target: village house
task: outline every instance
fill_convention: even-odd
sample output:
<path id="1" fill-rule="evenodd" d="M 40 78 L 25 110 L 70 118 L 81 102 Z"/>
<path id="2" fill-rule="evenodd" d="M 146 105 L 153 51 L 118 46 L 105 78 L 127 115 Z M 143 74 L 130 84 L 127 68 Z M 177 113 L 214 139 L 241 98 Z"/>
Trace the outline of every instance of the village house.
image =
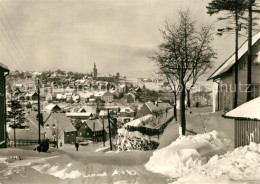
<path id="1" fill-rule="evenodd" d="M 217 70 L 212 73 L 208 80 L 213 80 L 214 84 L 213 89 L 213 112 L 220 111 L 228 111 L 233 109 L 234 100 L 235 96 L 235 54 L 232 54 Z M 247 51 L 248 47 L 248 43 L 246 40 L 240 47 L 238 51 L 238 81 L 239 87 L 237 100 L 238 106 L 246 102 L 247 102 L 247 70 L 248 56 Z M 252 66 L 252 81 L 251 98 L 257 98 L 260 94 L 260 89 L 259 91 L 260 83 L 260 33 L 256 33 L 252 38 L 252 54 L 253 52 L 252 59 L 253 59 Z"/>
<path id="2" fill-rule="evenodd" d="M 134 117 L 135 113 L 136 112 L 129 107 L 126 107 L 120 110 L 120 117 Z"/>
<path id="3" fill-rule="evenodd" d="M 58 135 L 59 139 L 58 141 L 59 147 L 65 144 L 74 144 L 76 139 L 76 131 L 75 127 L 71 124 L 70 120 L 62 113 L 49 113 L 43 112 L 43 124 L 41 127 L 41 139 L 48 139 L 51 141 L 56 141 L 53 135 L 53 133 L 54 129 L 58 130 Z M 37 112 L 32 111 L 27 115 L 26 126 L 28 128 L 22 129 L 17 129 L 16 132 L 16 137 L 18 144 L 26 144 L 26 142 L 28 142 L 37 144 L 38 138 L 38 127 Z M 9 137 L 12 145 L 13 143 L 13 131 L 12 129 L 9 133 Z"/>
<path id="4" fill-rule="evenodd" d="M 101 119 L 89 119 L 84 122 L 78 132 L 78 136 L 86 138 L 87 140 L 91 140 L 94 142 L 99 142 L 103 141 L 103 135 L 105 138 L 105 140 L 108 140 L 109 136 L 108 122 L 107 119 L 104 119 L 104 135 L 103 132 L 103 120 Z M 112 124 L 111 127 L 112 129 Z"/>
<path id="5" fill-rule="evenodd" d="M 169 103 L 159 102 L 154 102 L 156 103 L 150 102 L 146 102 L 148 103 L 144 103 L 143 105 L 137 113 L 137 114 L 135 118 L 136 119 L 144 116 L 149 114 L 153 114 L 155 111 L 160 112 L 158 111 L 162 111 L 162 113 L 166 112 L 170 107 L 171 109 L 171 105 Z"/>
<path id="6" fill-rule="evenodd" d="M 119 88 L 117 88 L 119 93 L 126 93 L 127 91 L 127 86 L 124 84 L 122 84 L 117 87 Z"/>
<path id="7" fill-rule="evenodd" d="M 134 94 L 130 92 L 131 93 L 126 94 L 123 98 L 123 100 L 122 98 L 123 103 L 134 103 L 135 102 L 135 98 L 136 98 Z"/>
<path id="8" fill-rule="evenodd" d="M 35 92 L 31 93 L 27 93 L 25 96 L 25 99 L 29 101 L 30 100 L 34 101 L 38 100 L 38 94 Z"/>
<path id="9" fill-rule="evenodd" d="M 114 97 L 112 93 L 108 91 L 107 91 L 102 95 L 101 100 L 105 101 L 106 103 L 111 102 L 113 102 L 113 97 Z"/>

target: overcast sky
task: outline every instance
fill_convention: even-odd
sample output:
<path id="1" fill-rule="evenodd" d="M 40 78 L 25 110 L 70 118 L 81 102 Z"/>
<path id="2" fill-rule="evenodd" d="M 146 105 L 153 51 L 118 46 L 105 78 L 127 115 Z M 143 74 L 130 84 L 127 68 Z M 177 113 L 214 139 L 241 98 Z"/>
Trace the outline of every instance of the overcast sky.
<path id="1" fill-rule="evenodd" d="M 99 73 L 108 73 L 115 74 L 118 70 L 122 75 L 133 76 L 144 76 L 150 74 L 155 70 L 154 64 L 147 58 L 154 53 L 156 46 L 162 41 L 159 29 L 163 27 L 165 21 L 177 22 L 178 10 L 185 9 L 190 9 L 192 17 L 198 21 L 198 24 L 210 24 L 216 21 L 216 16 L 210 17 L 207 13 L 206 6 L 209 0 L 7 0 L 0 0 L 1 4 L 16 34 L 14 35 L 1 8 L 0 35 L 1 33 L 0 52 L 0 56 L 1 62 L 9 66 L 10 70 L 17 69 L 17 64 L 19 69 L 34 70 L 50 70 L 59 69 L 82 72 L 90 72 L 93 67 L 93 63 L 96 62 Z M 224 37 L 216 37 L 214 41 L 214 47 L 219 55 L 216 61 L 216 67 L 227 58 L 230 54 L 234 52 L 234 36 Z M 16 40 L 17 35 L 20 43 Z M 19 53 L 15 51 L 18 49 Z"/>

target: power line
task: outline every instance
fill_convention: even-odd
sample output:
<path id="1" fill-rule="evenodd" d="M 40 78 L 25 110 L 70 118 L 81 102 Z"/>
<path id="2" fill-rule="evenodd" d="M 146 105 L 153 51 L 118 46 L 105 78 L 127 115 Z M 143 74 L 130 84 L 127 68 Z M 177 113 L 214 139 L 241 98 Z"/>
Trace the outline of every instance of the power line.
<path id="1" fill-rule="evenodd" d="M 17 57 L 18 58 L 20 59 L 23 66 L 27 65 L 26 66 L 25 68 L 29 69 L 27 68 L 29 68 L 27 63 L 25 61 L 18 49 L 10 34 L 9 33 L 9 32 L 2 18 L 1 17 L 0 15 L 0 21 L 2 25 L 7 33 L 8 34 L 6 34 L 8 38 L 9 38 L 12 43 L 11 43 L 8 41 L 8 42 L 12 48 L 15 53 Z M 2 32 L 4 33 L 3 29 L 1 27 Z M 5 39 L 9 40 L 7 38 Z M 13 43 L 13 47 L 12 45 Z"/>
<path id="2" fill-rule="evenodd" d="M 7 39 L 7 37 L 2 28 L 1 26 L 0 29 L 3 34 L 2 34 L 5 38 L 11 49 L 12 49 L 15 54 L 17 59 L 20 60 L 20 59 L 16 52 L 15 51 L 14 47 L 13 46 L 10 42 L 9 39 L 11 38 Z M 6 48 L 8 47 L 6 46 L 5 46 Z M 17 66 L 19 66 L 18 64 Z M 23 66 L 22 64 L 21 66 Z M 3 42 L 2 41 L 2 43 L 3 43 Z M 8 50 L 8 52 L 9 52 L 9 51 Z"/>
<path id="3" fill-rule="evenodd" d="M 5 16 L 7 21 L 13 32 L 15 37 L 18 42 L 21 49 L 26 60 L 24 61 L 29 61 L 27 62 L 31 65 L 29 66 L 35 66 L 33 65 L 32 64 L 27 58 L 23 47 L 15 31 L 14 30 L 14 29 L 7 15 L 6 14 L 6 13 L 1 3 L 0 5 L 4 15 Z"/>
<path id="4" fill-rule="evenodd" d="M 15 64 L 18 69 L 19 67 L 17 63 L 7 48 L 3 42 L 1 38 L 0 40 L 1 42 L 7 53 L 8 53 L 12 60 Z"/>

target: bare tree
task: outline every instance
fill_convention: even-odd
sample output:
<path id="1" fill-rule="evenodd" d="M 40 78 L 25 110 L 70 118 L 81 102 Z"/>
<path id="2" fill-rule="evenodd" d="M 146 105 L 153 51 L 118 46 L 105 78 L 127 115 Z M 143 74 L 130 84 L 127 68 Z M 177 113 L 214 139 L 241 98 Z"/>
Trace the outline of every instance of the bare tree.
<path id="1" fill-rule="evenodd" d="M 63 131 L 59 126 L 58 121 L 56 121 L 56 126 L 54 127 L 52 127 L 52 137 L 54 140 L 55 142 L 56 140 L 56 146 L 58 149 L 58 143 L 62 135 Z"/>
<path id="2" fill-rule="evenodd" d="M 178 93 L 180 100 L 180 107 L 178 119 L 180 123 L 181 130 L 180 134 L 185 135 L 186 130 L 185 107 L 185 95 L 186 85 L 190 82 L 193 86 L 199 77 L 209 69 L 212 68 L 213 60 L 216 55 L 215 51 L 211 48 L 211 43 L 213 39 L 211 31 L 212 27 L 210 26 L 204 26 L 200 27 L 197 32 L 195 26 L 196 22 L 190 19 L 190 13 L 187 9 L 187 11 L 179 11 L 179 17 L 178 22 L 170 24 L 171 23 L 166 22 L 165 29 L 161 31 L 163 39 L 162 43 L 158 45 L 158 50 L 155 54 L 151 59 L 156 63 L 161 74 L 165 76 L 169 83 L 174 93 Z"/>

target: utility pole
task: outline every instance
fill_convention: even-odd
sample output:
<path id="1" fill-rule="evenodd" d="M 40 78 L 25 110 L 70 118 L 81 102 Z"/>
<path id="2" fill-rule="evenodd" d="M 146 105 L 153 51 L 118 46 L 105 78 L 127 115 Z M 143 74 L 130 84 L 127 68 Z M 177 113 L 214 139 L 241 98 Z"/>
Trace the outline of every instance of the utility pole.
<path id="1" fill-rule="evenodd" d="M 104 115 L 102 118 L 103 132 L 103 145 L 105 148 L 105 135 L 104 122 Z"/>
<path id="2" fill-rule="evenodd" d="M 38 134 L 39 134 L 38 141 L 39 145 L 41 142 L 41 131 L 40 133 L 41 120 L 40 105 L 40 83 L 38 79 L 38 85 L 37 83 L 38 89 L 38 128 L 39 126 L 38 131 L 39 131 Z"/>
<path id="3" fill-rule="evenodd" d="M 236 26 L 235 29 L 235 88 L 234 101 L 233 108 L 236 108 L 237 107 L 238 95 L 238 33 L 239 29 L 238 20 L 238 11 L 236 8 L 235 17 Z"/>
<path id="4" fill-rule="evenodd" d="M 251 92 L 252 88 L 251 84 L 252 72 L 252 47 L 251 49 L 252 43 L 252 4 L 255 3 L 255 0 L 249 0 L 248 7 L 248 13 L 249 11 L 248 18 L 248 62 L 247 67 L 248 65 L 247 72 L 247 86 L 248 84 L 247 93 L 247 101 L 250 101 L 251 99 Z"/>
<path id="5" fill-rule="evenodd" d="M 110 145 L 110 149 L 112 152 L 112 144 L 111 131 L 110 118 L 109 109 L 107 110 L 108 118 L 109 132 Z"/>

